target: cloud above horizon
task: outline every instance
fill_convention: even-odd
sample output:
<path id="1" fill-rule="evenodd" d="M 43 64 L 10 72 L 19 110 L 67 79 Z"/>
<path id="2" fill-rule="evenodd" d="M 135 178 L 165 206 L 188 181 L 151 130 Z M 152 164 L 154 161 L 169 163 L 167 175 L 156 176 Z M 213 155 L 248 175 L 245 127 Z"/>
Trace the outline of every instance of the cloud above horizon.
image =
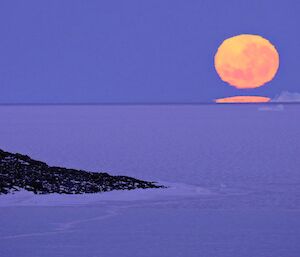
<path id="1" fill-rule="evenodd" d="M 274 97 L 271 101 L 272 102 L 300 102 L 300 93 L 284 91 L 282 92 L 278 95 Z"/>

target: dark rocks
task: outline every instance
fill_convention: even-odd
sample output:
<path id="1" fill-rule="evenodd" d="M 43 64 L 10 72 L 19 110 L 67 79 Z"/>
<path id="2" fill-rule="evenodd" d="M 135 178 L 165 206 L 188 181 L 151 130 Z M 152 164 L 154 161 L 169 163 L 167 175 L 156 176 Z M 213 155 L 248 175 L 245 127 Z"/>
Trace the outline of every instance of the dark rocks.
<path id="1" fill-rule="evenodd" d="M 17 191 L 23 189 L 34 192 L 36 194 L 47 194 L 51 193 L 72 194 L 95 193 L 116 190 L 129 190 L 141 188 L 143 189 L 150 188 L 161 188 L 164 186 L 159 186 L 152 182 L 148 182 L 125 176 L 112 176 L 106 173 L 97 173 L 80 170 L 70 169 L 58 167 L 49 167 L 46 163 L 34 160 L 28 156 L 19 154 L 14 154 L 0 150 L 0 194 L 6 194 L 13 191 Z"/>

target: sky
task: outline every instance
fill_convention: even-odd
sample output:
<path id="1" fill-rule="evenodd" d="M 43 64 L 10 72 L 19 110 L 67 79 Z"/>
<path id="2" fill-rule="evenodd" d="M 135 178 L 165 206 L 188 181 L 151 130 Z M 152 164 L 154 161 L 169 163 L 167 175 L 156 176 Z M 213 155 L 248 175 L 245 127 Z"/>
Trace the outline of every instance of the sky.
<path id="1" fill-rule="evenodd" d="M 294 0 L 167 0 L 111 0 L 107 1 L 91 0 L 0 0 L 0 103 L 191 103 L 208 102 L 213 99 L 238 95 L 261 95 L 273 98 L 284 91 L 293 92 L 300 92 L 299 62 L 300 58 L 300 0 Z M 229 86 L 219 78 L 214 68 L 214 56 L 218 47 L 224 39 L 240 34 L 258 34 L 268 39 L 276 46 L 280 56 L 280 68 L 274 80 L 261 88 L 242 90 Z"/>

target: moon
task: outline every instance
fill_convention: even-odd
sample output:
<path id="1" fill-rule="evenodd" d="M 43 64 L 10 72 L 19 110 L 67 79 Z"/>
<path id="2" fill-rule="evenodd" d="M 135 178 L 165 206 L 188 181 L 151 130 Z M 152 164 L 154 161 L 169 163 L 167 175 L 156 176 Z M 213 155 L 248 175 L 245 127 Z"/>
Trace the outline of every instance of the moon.
<path id="1" fill-rule="evenodd" d="M 242 34 L 226 39 L 219 47 L 214 58 L 215 69 L 222 80 L 239 89 L 244 89 L 257 88 L 262 86 L 273 79 L 277 72 L 279 67 L 279 55 L 274 45 L 266 39 L 258 35 L 246 34 Z"/>

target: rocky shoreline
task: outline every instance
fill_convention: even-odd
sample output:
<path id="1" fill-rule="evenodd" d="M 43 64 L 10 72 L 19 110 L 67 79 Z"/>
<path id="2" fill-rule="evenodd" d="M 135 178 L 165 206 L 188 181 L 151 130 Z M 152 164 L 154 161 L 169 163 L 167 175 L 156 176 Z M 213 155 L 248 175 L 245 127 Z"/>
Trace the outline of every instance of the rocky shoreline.
<path id="1" fill-rule="evenodd" d="M 7 194 L 15 191 L 24 190 L 31 191 L 37 194 L 48 194 L 52 193 L 67 194 L 79 194 L 105 192 L 115 190 L 128 190 L 154 188 L 163 188 L 164 186 L 158 185 L 154 182 L 145 181 L 126 176 L 113 176 L 106 173 L 102 173 L 90 172 L 82 170 L 71 169 L 59 167 L 51 167 L 43 162 L 31 159 L 29 156 L 16 153 L 16 154 L 11 153 L 0 150 L 0 194 Z"/>

